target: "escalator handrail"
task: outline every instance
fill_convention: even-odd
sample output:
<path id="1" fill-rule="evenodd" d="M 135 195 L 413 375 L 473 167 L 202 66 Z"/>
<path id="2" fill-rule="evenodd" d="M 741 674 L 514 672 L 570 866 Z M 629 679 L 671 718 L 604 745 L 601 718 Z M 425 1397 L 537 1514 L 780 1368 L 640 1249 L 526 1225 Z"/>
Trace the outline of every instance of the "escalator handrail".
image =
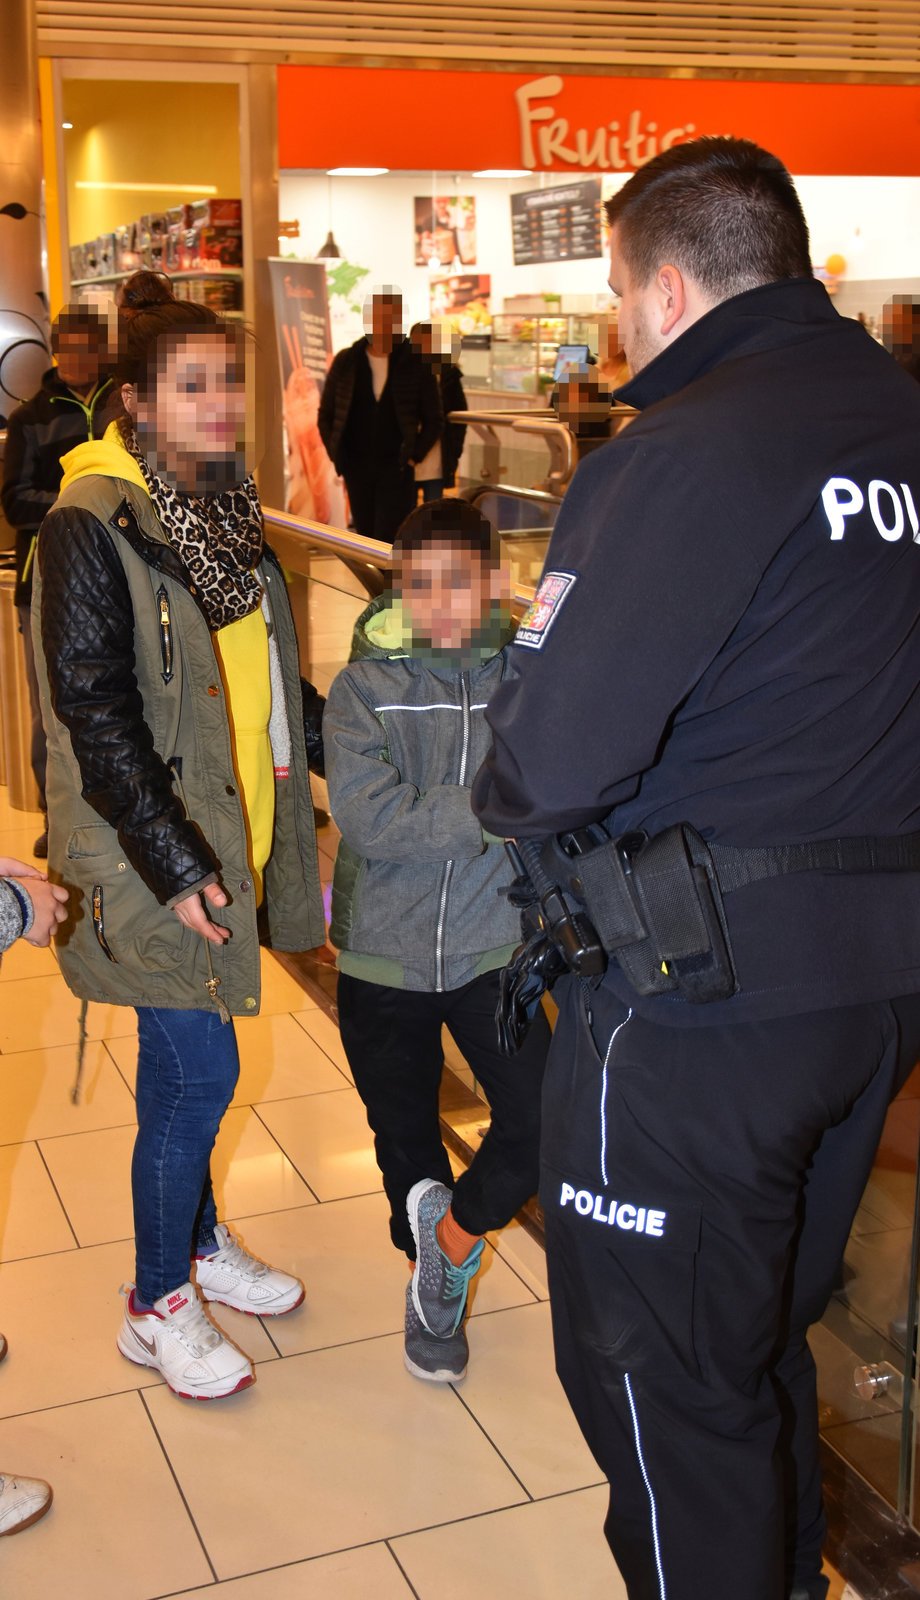
<path id="1" fill-rule="evenodd" d="M 263 513 L 266 535 L 274 548 L 280 533 L 282 547 L 278 552 L 284 567 L 300 576 L 310 578 L 309 554 L 318 551 L 348 559 L 354 568 L 355 562 L 363 562 L 388 579 L 392 569 L 392 545 L 362 536 L 354 532 L 312 520 L 301 518 L 274 508 L 264 507 Z M 512 608 L 515 615 L 520 615 L 533 600 L 534 590 L 530 586 L 518 585 L 512 596 Z M 303 563 L 298 560 L 298 545 L 302 547 Z M 545 496 L 552 503 L 555 497 Z"/>

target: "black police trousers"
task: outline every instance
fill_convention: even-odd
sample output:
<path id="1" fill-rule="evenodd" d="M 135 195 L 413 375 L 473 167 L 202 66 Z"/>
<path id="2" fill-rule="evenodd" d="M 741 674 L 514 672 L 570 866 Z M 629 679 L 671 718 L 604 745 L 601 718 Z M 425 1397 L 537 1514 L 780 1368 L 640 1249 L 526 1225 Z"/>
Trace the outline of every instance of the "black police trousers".
<path id="1" fill-rule="evenodd" d="M 391 1210 L 390 1231 L 394 1245 L 415 1260 L 416 1250 L 406 1208 L 407 1196 L 414 1183 L 430 1177 L 455 1190 L 451 1209 L 459 1226 L 477 1236 L 507 1224 L 536 1191 L 539 1177 L 541 1087 L 549 1042 L 549 1027 L 542 1010 L 537 1013 L 519 1052 L 509 1060 L 498 1049 L 495 1015 L 499 991 L 499 972 L 493 970 L 456 989 L 433 994 L 382 986 L 341 973 L 338 984 L 338 1005 L 341 1036 L 354 1080 L 375 1138 L 375 1151 Z M 440 1134 L 439 1092 L 444 1063 L 441 1030 L 445 1024 L 488 1098 L 491 1114 L 488 1130 L 468 1168 L 455 1180 Z"/>
<path id="2" fill-rule="evenodd" d="M 557 1371 L 588 1444 L 611 1486 L 606 1536 L 632 1600 L 819 1600 L 827 1593 L 820 1567 L 824 1525 L 820 1480 L 815 1370 L 805 1334 L 826 1309 L 891 1099 L 907 1077 L 920 1049 L 920 996 L 734 1026 L 670 1028 L 638 1018 L 603 984 L 594 991 L 569 978 L 555 992 L 561 1007 L 545 1078 L 541 1187 L 545 1215 Z"/>

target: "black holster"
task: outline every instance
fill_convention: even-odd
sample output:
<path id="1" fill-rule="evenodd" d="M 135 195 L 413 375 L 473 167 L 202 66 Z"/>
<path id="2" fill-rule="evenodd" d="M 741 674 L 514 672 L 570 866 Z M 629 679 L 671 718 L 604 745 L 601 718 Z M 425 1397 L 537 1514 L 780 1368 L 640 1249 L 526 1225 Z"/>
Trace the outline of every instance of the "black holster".
<path id="1" fill-rule="evenodd" d="M 643 833 L 632 833 L 613 841 L 600 826 L 564 834 L 546 842 L 541 855 L 547 872 L 583 905 L 604 949 L 615 958 L 632 986 L 641 997 L 675 992 L 690 1003 L 705 1003 L 731 997 L 738 989 L 721 892 L 713 862 L 703 837 L 687 824 L 677 824 L 650 838 Z"/>

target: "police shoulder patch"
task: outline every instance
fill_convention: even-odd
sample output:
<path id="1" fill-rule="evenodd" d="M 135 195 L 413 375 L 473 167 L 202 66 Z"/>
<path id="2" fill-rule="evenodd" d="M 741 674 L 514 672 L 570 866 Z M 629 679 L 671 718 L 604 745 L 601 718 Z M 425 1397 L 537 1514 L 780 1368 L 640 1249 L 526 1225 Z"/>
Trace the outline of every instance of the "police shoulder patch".
<path id="1" fill-rule="evenodd" d="M 578 574 L 574 572 L 560 571 L 552 571 L 544 573 L 535 597 L 523 617 L 513 642 L 517 645 L 532 649 L 541 649 L 564 602 L 574 587 Z"/>

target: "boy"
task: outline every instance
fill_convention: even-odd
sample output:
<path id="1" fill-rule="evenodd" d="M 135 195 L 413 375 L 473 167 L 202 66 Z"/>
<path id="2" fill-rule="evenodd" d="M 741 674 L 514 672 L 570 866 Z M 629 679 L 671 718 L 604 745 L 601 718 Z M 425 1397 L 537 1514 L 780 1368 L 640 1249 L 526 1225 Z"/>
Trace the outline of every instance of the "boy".
<path id="1" fill-rule="evenodd" d="M 334 881 L 331 935 L 339 950 L 339 1019 L 344 1047 L 367 1114 L 390 1207 L 392 1241 L 416 1265 L 406 1294 L 405 1359 L 409 1372 L 428 1381 L 455 1382 L 465 1375 L 469 1350 L 463 1327 L 469 1284 L 480 1264 L 484 1232 L 505 1225 L 534 1192 L 538 1180 L 539 1104 L 550 1028 L 540 1011 L 519 1053 L 511 1060 L 499 1054 L 495 1025 L 500 970 L 519 941 L 519 915 L 501 892 L 512 876 L 501 841 L 483 832 L 470 809 L 469 787 L 489 745 L 484 708 L 507 671 L 508 587 L 492 526 L 464 500 L 437 500 L 422 505 L 403 522 L 394 543 L 394 595 L 373 601 L 357 622 L 351 662 L 332 683 L 324 718 L 326 774 L 332 814 L 342 834 Z M 443 1065 L 441 1029 L 446 1023 L 492 1106 L 491 1125 L 471 1165 L 454 1183 L 439 1129 L 438 1093 Z"/>

